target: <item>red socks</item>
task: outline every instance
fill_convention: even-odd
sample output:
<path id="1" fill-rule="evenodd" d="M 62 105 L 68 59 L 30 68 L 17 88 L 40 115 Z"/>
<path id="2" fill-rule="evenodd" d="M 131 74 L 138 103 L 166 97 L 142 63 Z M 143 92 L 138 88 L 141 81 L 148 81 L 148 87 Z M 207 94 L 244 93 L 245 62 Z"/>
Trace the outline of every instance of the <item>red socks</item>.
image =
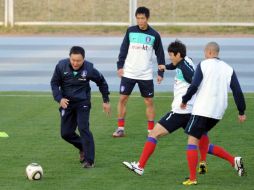
<path id="1" fill-rule="evenodd" d="M 197 146 L 192 144 L 188 144 L 187 147 L 186 155 L 187 157 L 188 165 L 190 174 L 189 179 L 192 181 L 196 180 L 196 169 L 198 162 L 198 153 Z"/>
<path id="2" fill-rule="evenodd" d="M 209 136 L 208 138 L 207 134 L 203 134 L 201 137 L 200 141 L 199 142 L 200 159 L 200 161 L 205 161 L 206 163 L 206 158 L 208 150 L 209 144 Z"/>
<path id="3" fill-rule="evenodd" d="M 148 131 L 151 132 L 149 131 L 153 130 L 154 126 L 154 121 L 148 121 Z"/>
<path id="4" fill-rule="evenodd" d="M 147 141 L 144 146 L 143 151 L 140 157 L 139 162 L 139 166 L 140 168 L 144 168 L 146 164 L 147 161 L 154 151 L 156 147 L 157 141 L 155 138 L 149 137 L 148 136 Z"/>
<path id="5" fill-rule="evenodd" d="M 230 162 L 231 165 L 234 166 L 234 157 L 229 153 L 221 147 L 220 147 L 216 145 L 210 144 L 209 147 L 208 153 L 216 156 L 226 160 L 229 162 Z"/>
<path id="6" fill-rule="evenodd" d="M 120 128 L 124 128 L 125 124 L 125 119 L 123 118 L 118 118 L 118 127 Z M 154 121 L 147 121 L 147 125 L 148 131 L 149 131 L 153 130 L 154 126 Z"/>
<path id="7" fill-rule="evenodd" d="M 119 118 L 118 121 L 118 128 L 120 128 L 124 129 L 125 121 L 125 119 L 123 118 Z"/>

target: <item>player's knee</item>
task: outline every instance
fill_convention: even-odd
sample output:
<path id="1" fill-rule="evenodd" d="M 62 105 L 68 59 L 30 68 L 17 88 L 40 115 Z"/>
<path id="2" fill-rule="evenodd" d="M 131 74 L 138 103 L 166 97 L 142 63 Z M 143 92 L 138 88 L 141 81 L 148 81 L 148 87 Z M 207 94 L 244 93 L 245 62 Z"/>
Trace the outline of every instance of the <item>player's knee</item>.
<path id="1" fill-rule="evenodd" d="M 61 135 L 62 139 L 66 140 L 67 141 L 70 139 L 71 135 L 68 131 L 61 131 Z"/>
<path id="2" fill-rule="evenodd" d="M 153 137 L 151 138 L 159 139 L 160 135 L 156 130 L 152 130 L 148 135 L 148 137 Z"/>
<path id="3" fill-rule="evenodd" d="M 153 99 L 151 98 L 144 98 L 144 101 L 147 106 L 153 106 Z"/>
<path id="4" fill-rule="evenodd" d="M 126 104 L 128 100 L 128 96 L 124 95 L 125 96 L 121 95 L 119 99 L 119 103 L 122 104 Z"/>

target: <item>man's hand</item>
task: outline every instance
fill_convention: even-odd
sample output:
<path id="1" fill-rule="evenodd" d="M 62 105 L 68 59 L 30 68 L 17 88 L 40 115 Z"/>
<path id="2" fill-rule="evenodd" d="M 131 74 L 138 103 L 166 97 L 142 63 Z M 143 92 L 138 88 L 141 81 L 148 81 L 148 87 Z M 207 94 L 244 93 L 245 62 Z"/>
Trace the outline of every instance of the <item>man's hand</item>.
<path id="1" fill-rule="evenodd" d="M 103 103 L 103 113 L 104 111 L 107 115 L 108 116 L 112 115 L 111 114 L 111 107 L 110 103 Z"/>
<path id="2" fill-rule="evenodd" d="M 60 102 L 60 106 L 64 109 L 66 109 L 68 107 L 69 101 L 68 99 L 64 98 L 62 98 Z"/>
<path id="3" fill-rule="evenodd" d="M 120 78 L 122 77 L 124 72 L 123 69 L 123 68 L 119 69 L 118 68 L 117 73 Z"/>
<path id="4" fill-rule="evenodd" d="M 238 119 L 240 123 L 243 123 L 246 119 L 246 115 L 238 115 Z"/>
<path id="5" fill-rule="evenodd" d="M 186 109 L 187 104 L 181 103 L 180 106 L 181 109 Z"/>
<path id="6" fill-rule="evenodd" d="M 163 77 L 159 76 L 157 76 L 157 83 L 160 84 L 163 79 Z"/>
<path id="7" fill-rule="evenodd" d="M 163 71 L 166 69 L 165 65 L 158 65 L 158 70 Z"/>

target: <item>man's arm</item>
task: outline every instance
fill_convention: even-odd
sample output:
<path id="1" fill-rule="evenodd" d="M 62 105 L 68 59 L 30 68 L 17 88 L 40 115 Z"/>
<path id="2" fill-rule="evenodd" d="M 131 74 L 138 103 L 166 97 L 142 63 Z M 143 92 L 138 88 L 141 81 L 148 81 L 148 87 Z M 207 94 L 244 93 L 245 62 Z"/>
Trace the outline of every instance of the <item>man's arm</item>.
<path id="1" fill-rule="evenodd" d="M 109 117 L 111 114 L 111 107 L 109 101 L 110 101 L 109 97 L 110 91 L 109 93 L 108 85 L 104 77 L 99 71 L 94 68 L 93 69 L 93 74 L 91 80 L 94 81 L 99 88 L 100 91 L 102 95 L 103 101 L 103 110 Z"/>
<path id="2" fill-rule="evenodd" d="M 108 85 L 104 77 L 97 69 L 93 68 L 93 73 L 91 79 L 92 81 L 96 83 L 96 84 L 99 88 L 99 90 L 102 95 L 103 101 L 104 103 L 108 103 L 109 101 L 109 94 L 110 94 L 109 90 Z"/>
<path id="3" fill-rule="evenodd" d="M 185 61 L 179 65 L 179 70 L 180 68 L 183 74 L 184 79 L 189 83 L 193 82 L 192 81 L 192 78 L 194 74 L 194 68 L 187 62 Z"/>
<path id="4" fill-rule="evenodd" d="M 174 70 L 178 67 L 172 64 L 174 63 L 169 63 L 171 64 L 166 64 L 165 67 L 167 70 Z"/>
<path id="5" fill-rule="evenodd" d="M 51 83 L 50 81 L 53 96 L 55 101 L 59 102 L 60 104 L 60 102 L 63 97 L 60 89 L 61 85 L 61 73 L 59 69 L 58 64 L 55 68 L 53 75 L 51 79 Z"/>
<path id="6" fill-rule="evenodd" d="M 182 98 L 182 104 L 186 104 L 192 97 L 197 91 L 199 86 L 202 81 L 203 77 L 203 75 L 200 64 L 199 63 L 194 74 L 194 77 L 191 84 L 188 89 L 186 93 Z"/>
<path id="7" fill-rule="evenodd" d="M 124 38 L 120 48 L 120 52 L 118 58 L 117 64 L 117 68 L 118 70 L 123 68 L 125 61 L 126 58 L 128 53 L 129 43 L 129 34 L 128 30 L 127 30 Z"/>
<path id="8" fill-rule="evenodd" d="M 158 65 L 165 65 L 165 56 L 163 48 L 161 39 L 160 35 L 157 35 L 155 39 L 154 50 L 155 50 L 155 54 L 157 58 L 157 61 Z M 162 70 L 158 69 L 158 76 L 159 76 L 163 78 L 164 74 L 164 70 Z"/>
<path id="9" fill-rule="evenodd" d="M 239 112 L 239 115 L 244 115 L 244 114 L 246 107 L 244 96 L 241 88 L 237 77 L 235 71 L 233 71 L 233 73 L 231 77 L 231 80 L 230 87 L 232 91 L 235 103 Z"/>

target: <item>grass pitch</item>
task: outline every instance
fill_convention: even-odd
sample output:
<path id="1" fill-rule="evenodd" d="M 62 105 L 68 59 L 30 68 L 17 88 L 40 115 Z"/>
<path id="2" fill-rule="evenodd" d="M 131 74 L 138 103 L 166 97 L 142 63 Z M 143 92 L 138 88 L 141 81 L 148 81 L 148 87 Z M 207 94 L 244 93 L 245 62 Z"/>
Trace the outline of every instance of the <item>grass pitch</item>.
<path id="1" fill-rule="evenodd" d="M 253 94 L 245 94 L 247 106 L 247 121 L 243 124 L 239 124 L 237 120 L 237 112 L 231 95 L 228 109 L 223 119 L 209 135 L 212 143 L 222 146 L 234 155 L 239 155 L 243 157 L 248 173 L 248 177 L 238 177 L 234 169 L 225 161 L 212 156 L 208 156 L 208 173 L 204 176 L 198 176 L 198 185 L 194 187 L 184 187 L 181 183 L 188 174 L 185 150 L 187 138 L 182 129 L 159 140 L 157 148 L 148 163 L 143 176 L 138 176 L 124 168 L 120 162 L 125 161 L 138 161 L 141 152 L 146 139 L 146 123 L 143 99 L 136 94 L 130 98 L 127 108 L 126 129 L 127 137 L 114 140 L 111 136 L 116 126 L 116 106 L 118 99 L 118 94 L 113 94 L 111 98 L 112 110 L 112 116 L 108 119 L 102 111 L 100 94 L 93 93 L 91 116 L 91 129 L 94 135 L 96 147 L 96 168 L 88 170 L 80 167 L 78 151 L 64 141 L 60 137 L 58 106 L 49 93 L 7 92 L 0 92 L 0 130 L 9 133 L 9 138 L 0 138 L 0 148 L 1 152 L 0 161 L 0 189 L 17 190 L 23 189 L 27 190 L 34 189 L 38 190 L 87 189 L 115 189 L 119 190 L 146 189 L 199 189 L 219 190 L 253 189 L 254 154 L 253 127 L 254 120 L 253 116 L 254 98 Z M 155 103 L 157 115 L 156 120 L 169 110 L 172 99 L 172 94 L 166 93 L 156 93 Z M 28 181 L 25 176 L 25 166 L 32 162 L 37 162 L 42 165 L 44 172 L 43 180 L 38 181 Z"/>

